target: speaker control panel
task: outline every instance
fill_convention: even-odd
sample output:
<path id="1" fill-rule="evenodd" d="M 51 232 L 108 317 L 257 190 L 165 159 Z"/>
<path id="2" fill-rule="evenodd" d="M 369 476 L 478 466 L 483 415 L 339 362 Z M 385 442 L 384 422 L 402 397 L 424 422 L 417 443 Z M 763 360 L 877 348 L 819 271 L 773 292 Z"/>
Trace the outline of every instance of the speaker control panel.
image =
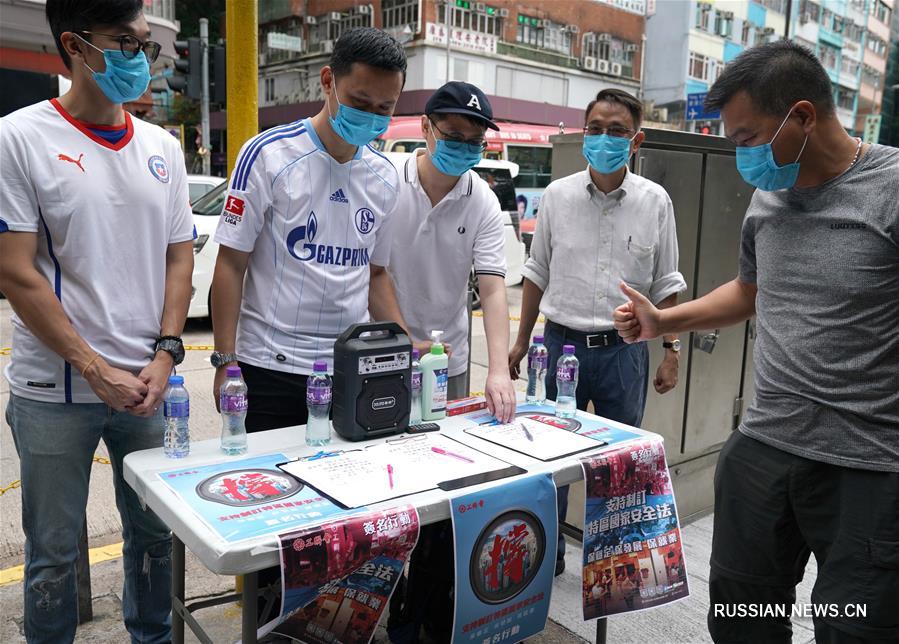
<path id="1" fill-rule="evenodd" d="M 361 375 L 389 373 L 408 369 L 410 365 L 410 352 L 400 352 L 387 354 L 363 356 L 359 358 L 359 369 L 358 373 Z"/>

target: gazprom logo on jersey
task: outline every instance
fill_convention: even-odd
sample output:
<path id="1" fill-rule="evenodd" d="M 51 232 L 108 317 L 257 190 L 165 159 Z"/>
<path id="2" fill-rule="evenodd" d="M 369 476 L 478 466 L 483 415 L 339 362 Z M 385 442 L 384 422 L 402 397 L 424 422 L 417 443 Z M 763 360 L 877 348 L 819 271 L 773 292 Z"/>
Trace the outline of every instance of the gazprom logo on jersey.
<path id="1" fill-rule="evenodd" d="M 349 248 L 324 244 L 316 244 L 314 241 L 318 228 L 317 218 L 314 212 L 310 212 L 306 225 L 297 227 L 290 231 L 286 240 L 288 251 L 295 259 L 302 261 L 313 261 L 320 264 L 357 267 L 369 265 L 369 252 L 367 248 Z"/>

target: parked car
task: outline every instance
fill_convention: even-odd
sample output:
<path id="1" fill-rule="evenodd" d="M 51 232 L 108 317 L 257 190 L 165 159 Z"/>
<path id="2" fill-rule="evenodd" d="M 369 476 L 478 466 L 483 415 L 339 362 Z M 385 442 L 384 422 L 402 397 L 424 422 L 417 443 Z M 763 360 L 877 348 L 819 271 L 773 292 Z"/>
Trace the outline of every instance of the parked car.
<path id="1" fill-rule="evenodd" d="M 218 184 L 192 204 L 197 237 L 194 241 L 194 251 L 193 292 L 188 314 L 189 318 L 206 317 L 211 315 L 210 289 L 219 245 L 213 239 L 227 192 L 227 183 L 217 178 Z M 518 172 L 518 165 L 510 162 L 484 159 L 475 169 L 491 186 L 499 198 L 505 226 L 505 248 L 507 269 L 505 282 L 508 287 L 522 282 L 522 269 L 525 259 L 525 248 L 520 238 L 519 223 L 513 181 Z M 386 153 L 386 156 L 401 170 L 410 153 Z M 473 292 L 473 307 L 479 309 L 480 303 L 477 281 L 472 270 L 470 278 L 470 286 Z M 216 179 L 211 177 L 200 177 L 207 179 Z"/>
<path id="2" fill-rule="evenodd" d="M 211 313 L 210 289 L 219 245 L 213 239 L 227 192 L 227 183 L 221 179 L 219 184 L 192 203 L 194 224 L 198 235 L 194 241 L 194 266 L 192 278 L 192 295 L 188 313 L 188 318 L 208 317 Z"/>
<path id="3" fill-rule="evenodd" d="M 198 175 L 188 174 L 189 200 L 192 204 L 210 191 L 224 182 L 225 178 L 205 175 Z"/>

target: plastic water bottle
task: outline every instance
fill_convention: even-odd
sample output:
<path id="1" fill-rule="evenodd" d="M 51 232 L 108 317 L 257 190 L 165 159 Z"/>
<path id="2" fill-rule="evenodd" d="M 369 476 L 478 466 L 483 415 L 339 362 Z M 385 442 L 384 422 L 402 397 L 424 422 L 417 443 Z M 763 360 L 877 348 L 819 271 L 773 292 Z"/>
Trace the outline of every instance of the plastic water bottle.
<path id="1" fill-rule="evenodd" d="M 247 452 L 247 439 L 245 421 L 248 407 L 247 392 L 247 387 L 242 377 L 240 367 L 236 366 L 226 366 L 226 379 L 220 389 L 220 407 L 222 419 L 221 450 L 229 455 L 238 455 Z"/>
<path id="2" fill-rule="evenodd" d="M 545 378 L 548 367 L 548 352 L 544 344 L 544 336 L 540 335 L 533 336 L 533 342 L 528 351 L 528 381 L 526 398 L 526 402 L 531 403 L 540 404 L 544 403 L 546 398 L 545 387 Z"/>
<path id="3" fill-rule="evenodd" d="M 167 389 L 164 398 L 164 416 L 165 420 L 164 451 L 168 458 L 182 458 L 189 455 L 190 449 L 189 420 L 189 394 L 183 385 L 184 381 L 183 376 L 169 376 Z"/>
<path id="4" fill-rule="evenodd" d="M 308 419 L 306 429 L 306 444 L 310 446 L 323 446 L 331 442 L 331 429 L 329 414 L 332 398 L 332 381 L 327 372 L 327 364 L 321 360 L 317 360 L 313 366 L 313 374 L 308 378 L 306 398 L 308 411 Z"/>
<path id="5" fill-rule="evenodd" d="M 575 355 L 575 347 L 571 345 L 563 345 L 563 354 L 557 362 L 556 371 L 557 396 L 556 401 L 555 416 L 562 418 L 572 418 L 576 412 L 576 393 L 578 382 L 579 362 Z"/>
<path id="6" fill-rule="evenodd" d="M 413 349 L 412 354 L 411 377 L 411 407 L 409 421 L 410 425 L 418 424 L 422 422 L 422 371 L 420 363 L 420 353 L 417 349 Z"/>

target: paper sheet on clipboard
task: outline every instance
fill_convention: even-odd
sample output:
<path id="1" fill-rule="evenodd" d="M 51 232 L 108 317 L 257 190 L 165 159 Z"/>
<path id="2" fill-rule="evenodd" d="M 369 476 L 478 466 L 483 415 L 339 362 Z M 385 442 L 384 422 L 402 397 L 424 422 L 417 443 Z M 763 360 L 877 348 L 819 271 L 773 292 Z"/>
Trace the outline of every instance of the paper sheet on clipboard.
<path id="1" fill-rule="evenodd" d="M 520 417 L 510 424 L 483 425 L 465 429 L 464 432 L 471 435 L 542 461 L 547 461 L 573 454 L 598 448 L 603 444 L 595 440 L 554 426 L 546 422 L 525 417 Z"/>
<path id="2" fill-rule="evenodd" d="M 336 452 L 333 456 L 293 461 L 278 465 L 281 469 L 349 508 L 361 507 L 391 499 L 437 488 L 440 482 L 506 469 L 509 464 L 440 434 L 421 434 L 393 439 L 362 449 Z"/>

